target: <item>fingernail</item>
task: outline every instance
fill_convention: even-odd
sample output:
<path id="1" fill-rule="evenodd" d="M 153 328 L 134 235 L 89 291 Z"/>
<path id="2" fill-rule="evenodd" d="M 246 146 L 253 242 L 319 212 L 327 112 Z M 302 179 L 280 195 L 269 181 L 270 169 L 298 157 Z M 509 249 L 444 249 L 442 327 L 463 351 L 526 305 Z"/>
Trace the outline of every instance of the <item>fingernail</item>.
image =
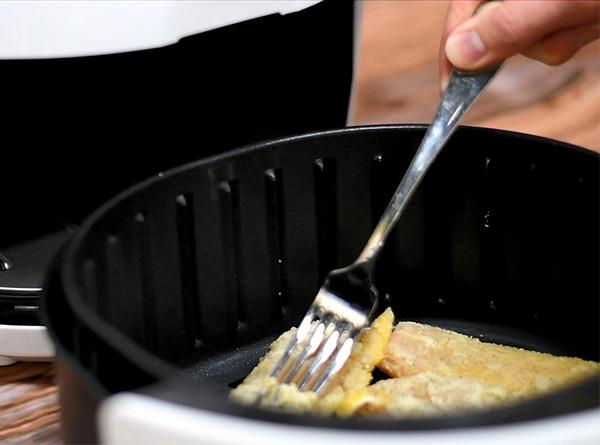
<path id="1" fill-rule="evenodd" d="M 446 56 L 453 65 L 459 68 L 468 69 L 476 62 L 482 58 L 485 53 L 485 47 L 478 34 L 474 31 L 470 31 L 456 35 L 453 35 L 448 38 L 445 48 Z"/>

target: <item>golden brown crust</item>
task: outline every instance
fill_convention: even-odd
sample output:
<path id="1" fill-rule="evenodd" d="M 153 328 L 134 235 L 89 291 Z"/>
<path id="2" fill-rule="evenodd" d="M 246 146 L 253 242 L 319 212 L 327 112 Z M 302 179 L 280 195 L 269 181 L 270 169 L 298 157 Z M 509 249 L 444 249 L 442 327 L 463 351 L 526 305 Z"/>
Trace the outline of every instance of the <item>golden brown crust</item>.
<path id="1" fill-rule="evenodd" d="M 369 328 L 361 333 L 350 357 L 344 366 L 328 387 L 323 397 L 318 400 L 315 408 L 318 413 L 329 414 L 335 412 L 347 393 L 366 388 L 372 380 L 372 373 L 379 362 L 383 359 L 387 345 L 391 336 L 394 323 L 394 316 L 392 310 L 388 309 L 376 319 Z"/>
<path id="2" fill-rule="evenodd" d="M 345 417 L 355 415 L 417 416 L 446 414 L 507 404 L 559 388 L 600 372 L 600 364 L 575 358 L 560 357 L 482 342 L 476 339 L 435 327 L 407 322 L 400 323 L 392 333 L 394 318 L 392 311 L 388 309 L 366 330 L 360 335 L 349 359 L 321 397 L 313 393 L 300 392 L 295 385 L 279 385 L 268 374 L 282 355 L 295 330 L 288 331 L 272 344 L 269 352 L 241 385 L 232 392 L 231 397 L 243 403 L 254 403 L 258 394 L 263 394 L 265 405 L 298 413 L 307 412 Z M 392 378 L 371 384 L 373 370 L 377 366 Z"/>
<path id="3" fill-rule="evenodd" d="M 349 359 L 335 378 L 329 385 L 324 397 L 318 399 L 314 393 L 306 392 L 300 392 L 295 385 L 277 385 L 274 379 L 270 378 L 269 374 L 282 356 L 288 343 L 296 332 L 295 327 L 281 335 L 271 346 L 270 350 L 243 382 L 231 392 L 230 397 L 238 402 L 246 404 L 253 404 L 259 395 L 262 393 L 264 405 L 296 412 L 304 412 L 310 410 L 324 414 L 333 413 L 346 392 L 366 387 L 372 379 L 372 372 L 377 364 L 382 359 L 391 334 L 394 322 L 393 312 L 389 309 L 372 323 L 371 327 L 361 333 Z"/>
<path id="4" fill-rule="evenodd" d="M 408 322 L 398 324 L 392 335 L 384 358 L 379 366 L 383 371 L 392 377 L 406 377 L 429 371 L 433 371 L 443 377 L 476 379 L 484 384 L 503 389 L 516 397 L 527 397 L 544 393 L 575 382 L 600 371 L 598 363 L 586 361 L 576 358 L 562 357 L 505 346 L 481 342 L 477 339 L 435 327 Z"/>
<path id="5" fill-rule="evenodd" d="M 493 406 L 512 400 L 512 396 L 503 389 L 487 385 L 476 379 L 464 378 L 448 378 L 432 372 L 424 372 L 407 377 L 383 380 L 376 383 L 363 390 L 348 394 L 343 402 L 339 406 L 337 412 L 341 416 L 356 415 L 418 416 L 440 414 L 451 412 L 457 412 Z"/>

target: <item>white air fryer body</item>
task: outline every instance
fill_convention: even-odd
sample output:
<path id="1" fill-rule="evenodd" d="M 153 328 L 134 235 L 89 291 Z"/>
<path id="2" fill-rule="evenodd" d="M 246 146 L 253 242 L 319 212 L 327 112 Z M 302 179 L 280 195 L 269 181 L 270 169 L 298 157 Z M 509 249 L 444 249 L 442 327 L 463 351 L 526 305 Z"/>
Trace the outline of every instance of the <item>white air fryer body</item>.
<path id="1" fill-rule="evenodd" d="M 285 14 L 297 11 L 316 4 L 319 0 L 254 0 L 246 1 L 224 0 L 176 1 L 116 1 L 112 0 L 72 1 L 48 1 L 34 2 L 15 0 L 0 2 L 0 59 L 19 59 L 73 57 L 125 52 L 158 47 L 174 43 L 183 37 L 259 17 L 277 13 Z"/>
<path id="2" fill-rule="evenodd" d="M 113 445 L 125 445 L 133 443 L 155 444 L 174 443 L 182 445 L 202 444 L 207 445 L 296 445 L 317 444 L 340 445 L 363 445 L 375 442 L 379 445 L 519 445 L 595 445 L 600 443 L 600 409 L 545 419 L 505 425 L 434 431 L 394 432 L 352 431 L 293 426 L 253 420 L 186 407 L 143 395 L 123 393 L 109 398 L 101 406 L 99 417 L 99 427 L 102 443 Z"/>

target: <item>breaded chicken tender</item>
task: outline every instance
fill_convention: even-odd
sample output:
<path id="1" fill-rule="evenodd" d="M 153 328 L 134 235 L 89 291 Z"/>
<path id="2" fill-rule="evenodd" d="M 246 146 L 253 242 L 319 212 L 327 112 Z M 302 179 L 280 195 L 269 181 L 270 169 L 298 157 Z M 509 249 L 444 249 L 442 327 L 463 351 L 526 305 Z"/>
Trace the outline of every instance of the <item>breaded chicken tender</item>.
<path id="1" fill-rule="evenodd" d="M 513 398 L 506 390 L 483 383 L 477 379 L 457 377 L 446 377 L 434 372 L 423 372 L 406 377 L 381 380 L 360 391 L 348 393 L 343 401 L 337 406 L 336 414 L 345 417 L 353 415 L 381 415 L 399 417 L 432 415 L 463 411 L 488 407 L 501 404 Z"/>
<path id="2" fill-rule="evenodd" d="M 324 414 L 333 413 L 348 391 L 355 391 L 368 386 L 372 378 L 372 373 L 378 363 L 383 359 L 385 350 L 392 332 L 395 317 L 389 308 L 373 322 L 371 326 L 360 334 L 350 356 L 343 367 L 329 384 L 322 397 L 318 398 L 314 392 L 300 392 L 294 384 L 277 384 L 269 375 L 285 352 L 287 345 L 296 333 L 295 327 L 280 336 L 271 346 L 270 350 L 243 382 L 231 392 L 231 396 L 234 400 L 247 404 L 253 404 L 261 394 L 262 405 L 294 412 L 302 412 L 309 411 Z"/>
<path id="3" fill-rule="evenodd" d="M 483 342 L 471 337 L 435 327 L 409 322 L 399 323 L 393 331 L 394 317 L 389 308 L 360 334 L 348 360 L 319 397 L 314 392 L 302 392 L 293 384 L 279 384 L 269 375 L 282 356 L 288 343 L 296 333 L 295 328 L 283 334 L 271 345 L 271 349 L 244 381 L 230 394 L 233 400 L 252 405 L 260 397 L 262 406 L 297 413 L 309 413 L 344 417 L 360 415 L 407 417 L 449 414 L 509 404 L 573 384 L 587 377 L 600 374 L 600 363 L 575 358 L 561 357 Z M 391 378 L 371 384 L 376 366 Z"/>
<path id="4" fill-rule="evenodd" d="M 486 385 L 504 390 L 510 399 L 524 398 L 542 394 L 569 385 L 600 372 L 599 363 L 568 357 L 563 357 L 511 347 L 482 342 L 474 338 L 436 327 L 409 322 L 398 323 L 390 340 L 384 358 L 378 367 L 391 377 L 402 378 L 426 372 L 434 372 L 442 377 L 450 379 L 461 378 L 474 379 Z"/>

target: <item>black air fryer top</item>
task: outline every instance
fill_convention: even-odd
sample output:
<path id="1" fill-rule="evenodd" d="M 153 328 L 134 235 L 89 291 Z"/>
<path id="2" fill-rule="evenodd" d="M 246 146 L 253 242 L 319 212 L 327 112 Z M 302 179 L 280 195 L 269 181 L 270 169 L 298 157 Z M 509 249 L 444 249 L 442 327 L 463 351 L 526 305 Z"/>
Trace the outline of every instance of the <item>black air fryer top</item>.
<path id="1" fill-rule="evenodd" d="M 40 60 L 0 60 L 0 79 L 5 86 L 1 115 L 5 142 L 2 152 L 2 205 L 0 227 L 0 323 L 34 322 L 15 315 L 15 305 L 28 297 L 27 304 L 37 304 L 41 279 L 51 257 L 69 234 L 68 229 L 109 198 L 132 184 L 168 168 L 252 142 L 312 130 L 344 126 L 346 122 L 352 74 L 354 3 L 326 0 L 310 8 L 284 16 L 271 15 L 184 38 L 175 44 L 159 48 L 110 55 Z M 12 265 L 10 273 L 2 271 L 4 263 Z M 14 291 L 14 287 L 29 288 L 27 292 Z M 31 262 L 31 252 L 39 257 Z"/>

